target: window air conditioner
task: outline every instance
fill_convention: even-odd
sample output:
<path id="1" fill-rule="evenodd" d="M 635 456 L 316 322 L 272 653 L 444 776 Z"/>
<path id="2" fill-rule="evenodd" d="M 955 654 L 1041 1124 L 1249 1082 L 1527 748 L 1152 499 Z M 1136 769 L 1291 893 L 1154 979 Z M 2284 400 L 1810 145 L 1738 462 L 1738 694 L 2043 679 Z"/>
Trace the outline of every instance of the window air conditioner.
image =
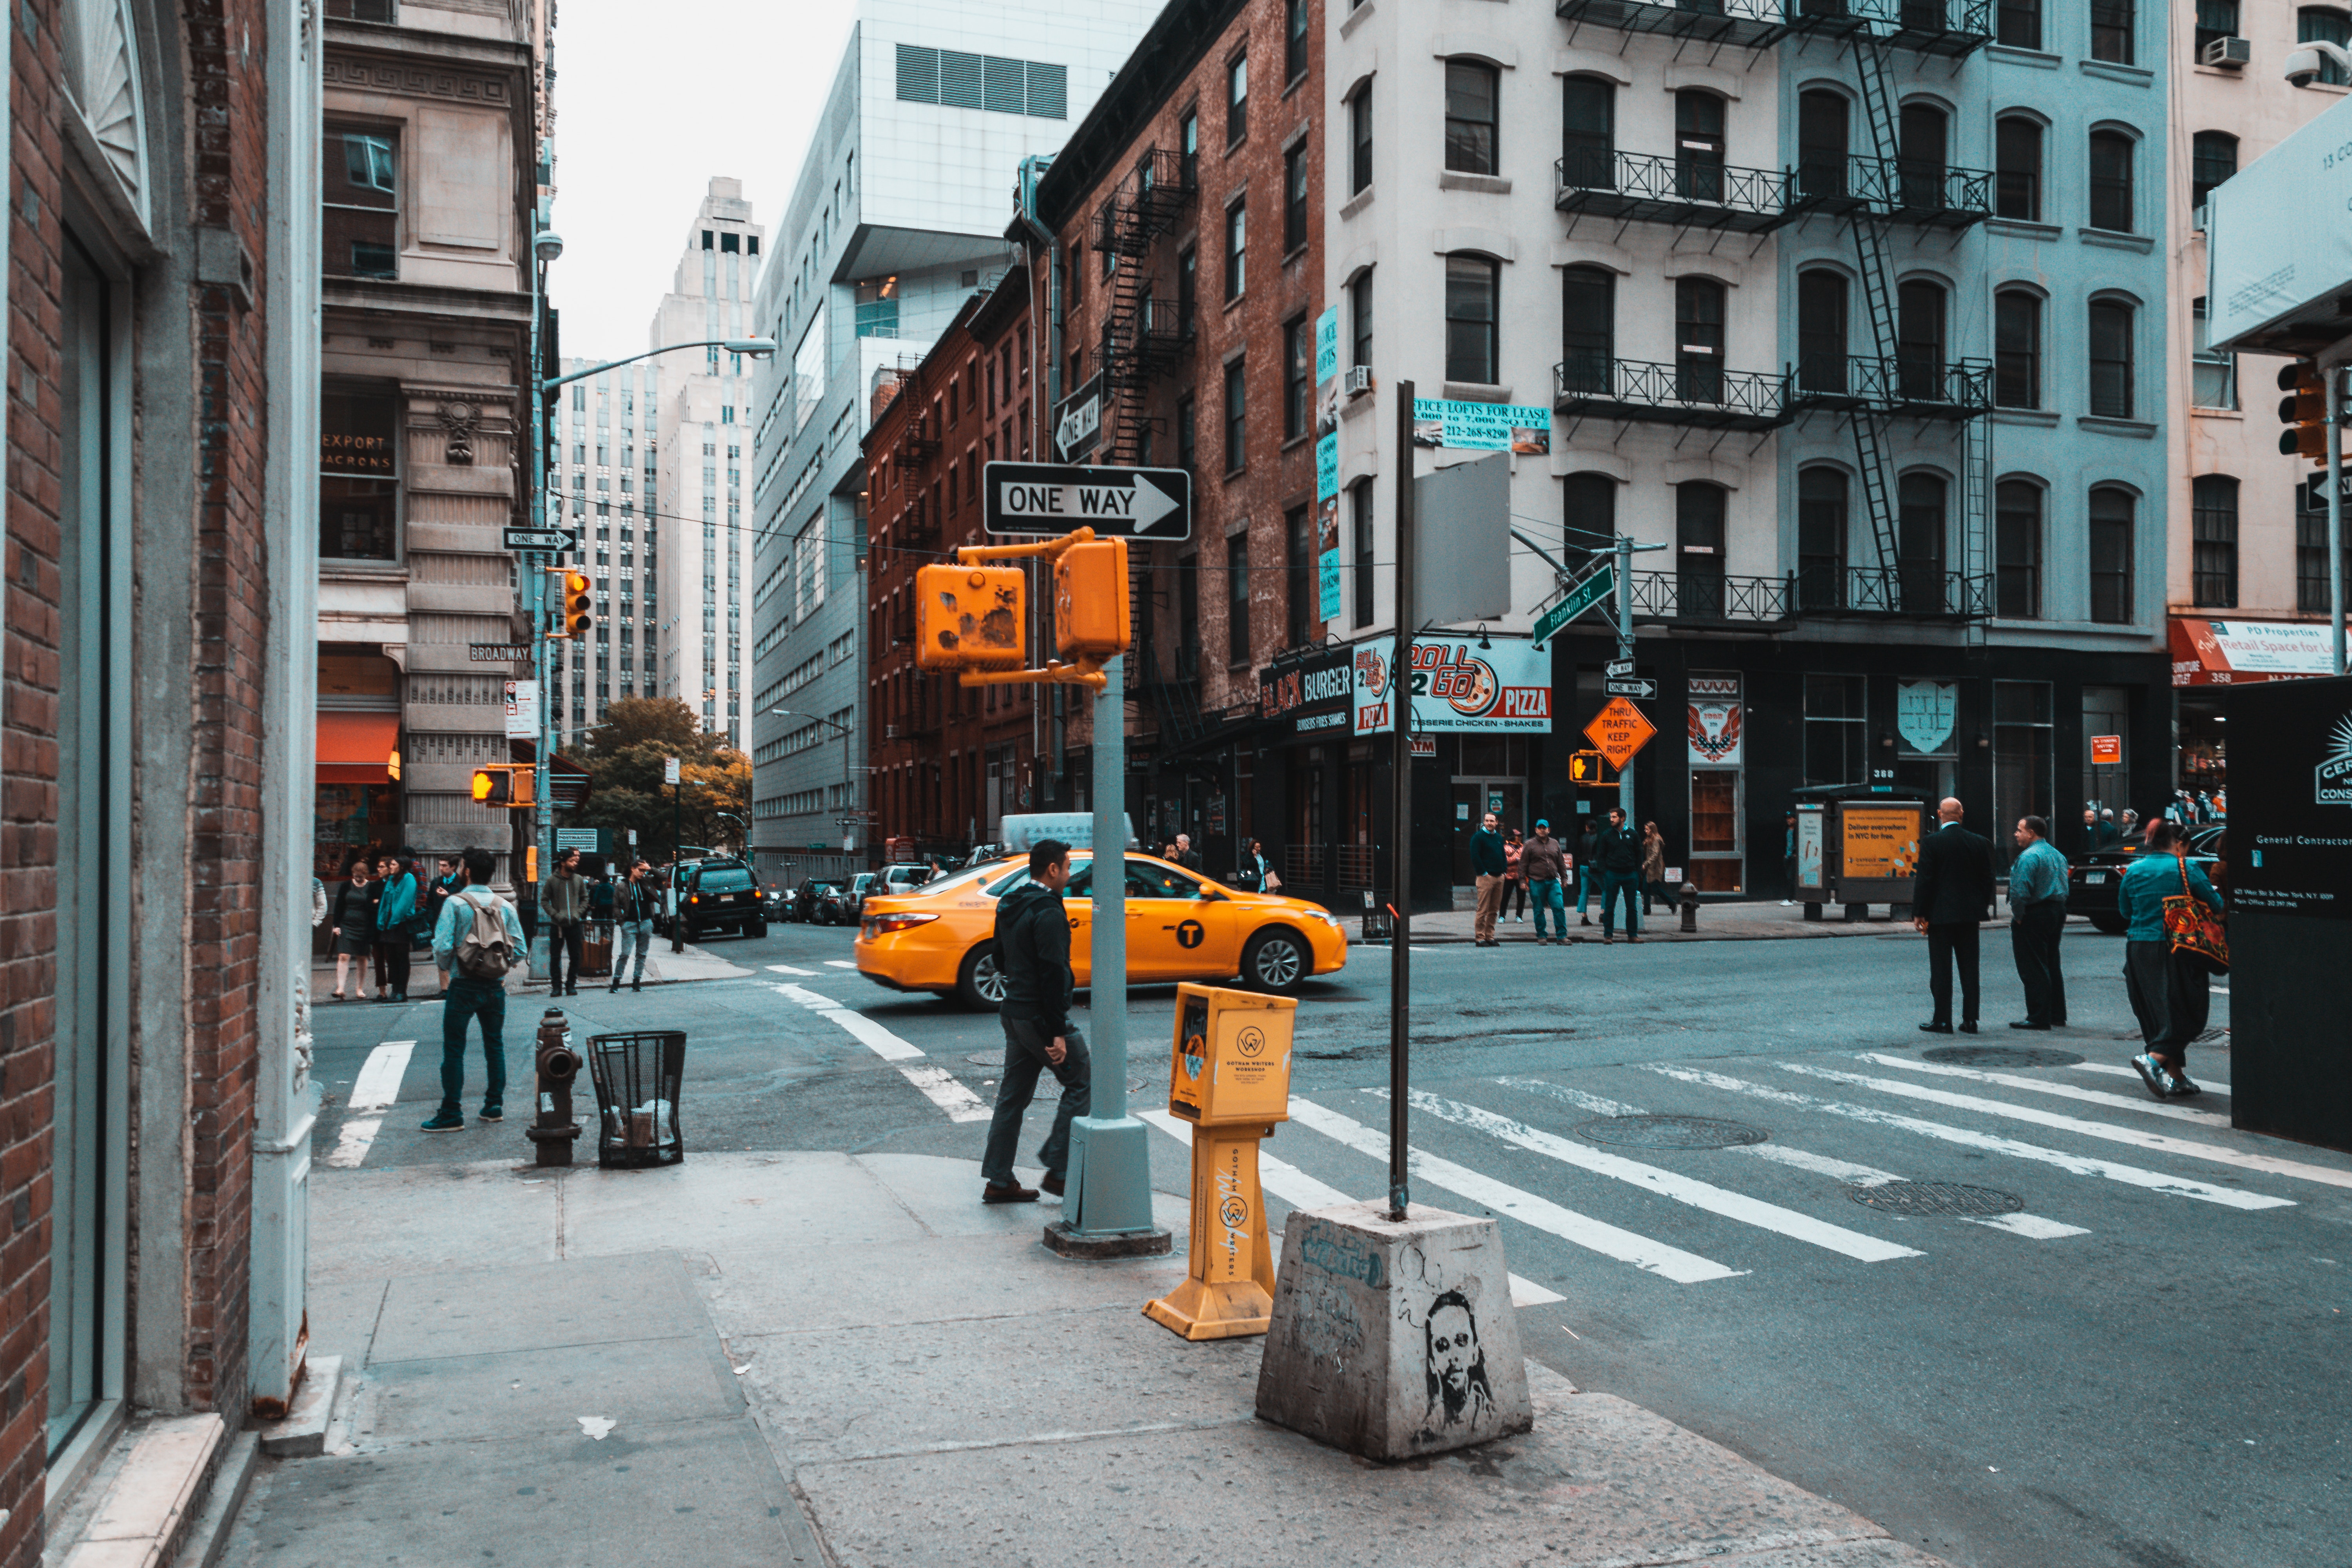
<path id="1" fill-rule="evenodd" d="M 2201 63 L 2210 67 L 2235 69 L 2247 66 L 2251 60 L 2251 45 L 2249 40 L 2242 37 L 2231 36 L 2216 38 L 2205 45 L 2200 56 Z"/>
<path id="2" fill-rule="evenodd" d="M 1345 395 L 1352 398 L 1369 392 L 1372 387 L 1372 368 L 1365 364 L 1348 367 L 1344 374 L 1343 389 Z"/>

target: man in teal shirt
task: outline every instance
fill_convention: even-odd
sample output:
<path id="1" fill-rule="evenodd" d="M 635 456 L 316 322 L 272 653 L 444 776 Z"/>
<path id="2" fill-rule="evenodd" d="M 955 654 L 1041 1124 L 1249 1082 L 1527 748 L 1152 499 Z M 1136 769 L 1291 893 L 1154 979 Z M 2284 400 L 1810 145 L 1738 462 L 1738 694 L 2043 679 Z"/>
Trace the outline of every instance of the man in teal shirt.
<path id="1" fill-rule="evenodd" d="M 2180 827 L 2161 818 L 2148 824 L 2145 849 L 2126 867 L 2118 887 L 2118 910 L 2127 922 L 2125 973 L 2128 994 L 2147 1049 L 2131 1060 L 2151 1094 L 2160 1100 L 2190 1096 L 2201 1092 L 2185 1072 L 2187 1045 L 2206 1029 L 2210 1007 L 2210 977 L 2202 967 L 2195 966 L 2172 952 L 2164 921 L 2164 900 L 2186 891 L 2218 912 L 2223 904 L 2201 869 L 2187 862 Z"/>
<path id="2" fill-rule="evenodd" d="M 2067 1014 L 2060 952 L 2068 889 L 2068 867 L 2063 856 L 2049 841 L 2047 821 L 2039 816 L 2026 816 L 2018 821 L 2012 836 L 2019 851 L 2011 871 L 2010 903 L 2013 955 L 2026 999 L 2026 1018 L 2011 1023 L 2012 1029 L 2043 1030 L 2066 1025 Z"/>
<path id="3" fill-rule="evenodd" d="M 434 953 L 444 977 L 446 1002 L 443 1020 L 442 1105 L 421 1129 L 434 1133 L 461 1131 L 465 1125 L 461 1106 L 467 1026 L 478 1016 L 487 1060 L 487 1083 L 480 1118 L 485 1123 L 501 1120 L 506 1072 L 503 1041 L 506 990 L 503 976 L 468 974 L 458 962 L 458 949 L 471 930 L 478 908 L 497 910 L 509 952 L 519 963 L 528 945 L 516 910 L 488 887 L 496 869 L 493 857 L 486 849 L 469 847 L 461 855 L 465 886 L 444 903 L 434 938 Z"/>

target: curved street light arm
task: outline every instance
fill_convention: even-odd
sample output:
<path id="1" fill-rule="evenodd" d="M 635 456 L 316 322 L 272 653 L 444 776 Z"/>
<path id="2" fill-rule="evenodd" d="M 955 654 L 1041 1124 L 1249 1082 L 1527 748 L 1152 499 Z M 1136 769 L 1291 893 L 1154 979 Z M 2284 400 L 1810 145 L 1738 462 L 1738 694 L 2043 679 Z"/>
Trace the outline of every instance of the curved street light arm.
<path id="1" fill-rule="evenodd" d="M 605 371 L 663 353 L 691 348 L 716 346 L 725 348 L 731 352 L 762 357 L 774 353 L 776 346 L 772 340 L 762 338 L 703 340 L 667 345 L 587 368 L 561 377 L 545 380 L 541 383 L 543 392 L 551 392 L 557 388 L 600 374 Z"/>

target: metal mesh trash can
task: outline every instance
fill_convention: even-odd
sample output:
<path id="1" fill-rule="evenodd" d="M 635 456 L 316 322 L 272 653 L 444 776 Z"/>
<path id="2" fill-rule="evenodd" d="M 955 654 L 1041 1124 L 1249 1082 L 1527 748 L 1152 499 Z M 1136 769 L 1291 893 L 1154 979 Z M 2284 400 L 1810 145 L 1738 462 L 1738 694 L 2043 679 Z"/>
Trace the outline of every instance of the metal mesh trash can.
<path id="1" fill-rule="evenodd" d="M 598 1162 L 600 1168 L 623 1170 L 682 1163 L 683 1148 L 677 1106 L 682 1079 L 686 1034 L 682 1031 L 646 1031 L 593 1036 L 588 1040 L 586 1053 L 598 1108 Z"/>

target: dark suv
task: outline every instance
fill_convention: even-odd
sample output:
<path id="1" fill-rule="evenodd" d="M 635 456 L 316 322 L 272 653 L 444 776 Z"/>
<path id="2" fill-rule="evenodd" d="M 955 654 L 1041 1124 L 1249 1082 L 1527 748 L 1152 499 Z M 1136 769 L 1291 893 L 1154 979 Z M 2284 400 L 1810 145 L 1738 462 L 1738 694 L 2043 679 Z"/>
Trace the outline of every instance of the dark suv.
<path id="1" fill-rule="evenodd" d="M 767 923 L 756 874 L 749 862 L 734 857 L 717 857 L 692 862 L 681 869 L 677 892 L 684 940 L 692 942 L 715 931 L 757 937 L 767 935 Z"/>

